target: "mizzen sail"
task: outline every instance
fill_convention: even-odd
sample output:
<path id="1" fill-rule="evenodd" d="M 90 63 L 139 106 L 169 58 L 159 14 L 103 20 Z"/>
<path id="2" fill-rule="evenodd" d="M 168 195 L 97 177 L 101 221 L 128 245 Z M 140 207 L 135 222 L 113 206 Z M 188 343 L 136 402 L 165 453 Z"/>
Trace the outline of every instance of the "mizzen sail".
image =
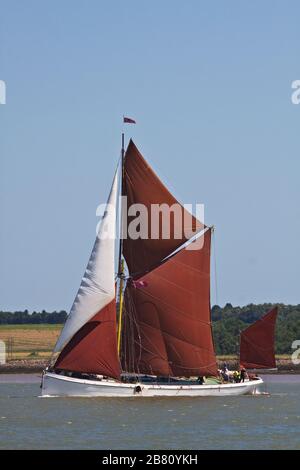
<path id="1" fill-rule="evenodd" d="M 276 307 L 247 328 L 241 333 L 240 348 L 240 364 L 246 368 L 251 369 L 267 369 L 276 368 L 275 353 L 274 348 L 275 328 L 278 311 L 278 307 Z"/>

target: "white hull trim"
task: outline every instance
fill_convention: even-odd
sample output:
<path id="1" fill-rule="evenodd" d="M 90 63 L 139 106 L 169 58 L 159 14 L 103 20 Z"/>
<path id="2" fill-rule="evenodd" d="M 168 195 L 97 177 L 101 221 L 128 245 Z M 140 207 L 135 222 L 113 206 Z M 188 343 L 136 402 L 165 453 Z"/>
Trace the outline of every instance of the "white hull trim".
<path id="1" fill-rule="evenodd" d="M 162 397 L 166 396 L 171 397 L 189 397 L 212 396 L 234 396 L 248 394 L 255 394 L 259 386 L 264 383 L 262 379 L 247 381 L 243 383 L 215 384 L 213 385 L 208 384 L 182 385 L 176 385 L 148 383 L 138 383 L 132 384 L 119 382 L 112 379 L 104 379 L 100 381 L 87 380 L 59 375 L 54 373 L 45 372 L 42 381 L 42 396 L 45 397 Z"/>

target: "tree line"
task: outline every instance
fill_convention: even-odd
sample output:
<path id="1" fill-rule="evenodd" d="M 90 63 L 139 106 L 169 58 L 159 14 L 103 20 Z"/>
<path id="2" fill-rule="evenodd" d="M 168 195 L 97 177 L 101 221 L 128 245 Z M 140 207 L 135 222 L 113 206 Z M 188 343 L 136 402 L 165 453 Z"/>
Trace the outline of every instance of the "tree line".
<path id="1" fill-rule="evenodd" d="M 229 302 L 223 307 L 216 305 L 212 309 L 212 324 L 216 354 L 221 355 L 237 354 L 239 347 L 239 340 L 240 332 L 259 318 L 272 308 L 275 304 L 252 304 L 242 307 L 233 307 Z M 293 341 L 300 340 L 300 305 L 291 305 L 277 304 L 279 308 L 279 313 L 276 328 L 276 354 L 291 354 L 293 351 L 291 347 Z M 45 312 L 47 311 L 29 313 L 27 309 L 24 311 L 8 312 L 0 311 L 0 324 L 63 324 L 67 316 L 67 312 L 63 311 Z"/>
<path id="2" fill-rule="evenodd" d="M 44 310 L 41 312 L 35 312 L 29 313 L 27 309 L 23 311 L 8 312 L 6 311 L 0 311 L 0 325 L 9 324 L 13 325 L 16 324 L 62 324 L 65 322 L 67 315 L 67 311 L 51 312 L 47 312 Z"/>

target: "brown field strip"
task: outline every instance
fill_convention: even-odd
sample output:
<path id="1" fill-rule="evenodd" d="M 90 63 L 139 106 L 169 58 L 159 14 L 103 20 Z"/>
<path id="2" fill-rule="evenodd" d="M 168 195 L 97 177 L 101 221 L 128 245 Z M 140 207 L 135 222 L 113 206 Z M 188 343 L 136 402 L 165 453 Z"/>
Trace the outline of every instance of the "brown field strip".
<path id="1" fill-rule="evenodd" d="M 31 355 L 45 357 L 50 355 L 52 351 L 62 327 L 62 325 L 49 325 L 48 329 L 46 324 L 41 326 L 39 325 L 27 325 L 22 328 L 22 325 L 17 325 L 14 329 L 14 325 L 4 326 L 0 325 L 0 340 L 4 341 L 6 345 L 6 349 L 9 359 L 14 359 L 27 357 Z"/>

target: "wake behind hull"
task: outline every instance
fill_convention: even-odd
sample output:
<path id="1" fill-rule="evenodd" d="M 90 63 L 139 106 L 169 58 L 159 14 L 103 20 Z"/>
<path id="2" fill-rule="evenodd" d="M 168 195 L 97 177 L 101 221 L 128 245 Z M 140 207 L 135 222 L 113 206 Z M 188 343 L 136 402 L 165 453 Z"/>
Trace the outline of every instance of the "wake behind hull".
<path id="1" fill-rule="evenodd" d="M 85 380 L 71 377 L 62 376 L 54 373 L 47 372 L 43 375 L 42 386 L 42 396 L 46 397 L 141 397 L 196 397 L 213 396 L 217 397 L 224 396 L 235 396 L 247 394 L 255 394 L 259 386 L 263 383 L 262 379 L 240 383 L 208 385 L 209 384 L 178 385 L 138 383 L 133 384 L 117 382 L 111 379 L 104 379 L 101 381 Z"/>

